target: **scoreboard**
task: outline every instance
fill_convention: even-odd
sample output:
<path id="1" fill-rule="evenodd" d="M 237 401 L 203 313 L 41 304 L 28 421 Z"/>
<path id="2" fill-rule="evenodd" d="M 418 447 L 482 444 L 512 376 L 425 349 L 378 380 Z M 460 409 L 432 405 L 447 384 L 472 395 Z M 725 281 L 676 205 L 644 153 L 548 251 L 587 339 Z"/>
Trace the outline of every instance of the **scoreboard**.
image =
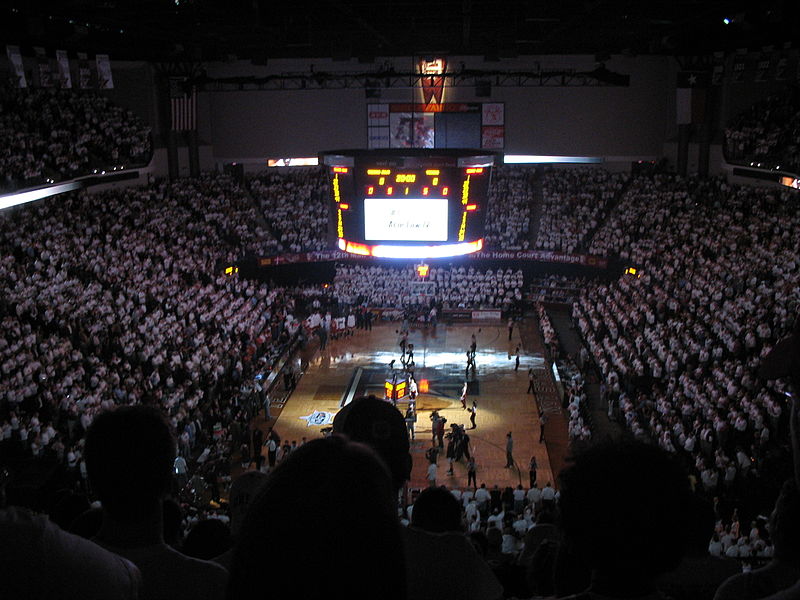
<path id="1" fill-rule="evenodd" d="M 439 150 L 405 150 L 335 151 L 323 153 L 320 161 L 328 171 L 331 194 L 330 222 L 338 248 L 345 252 L 366 256 L 405 258 L 431 258 L 462 255 L 482 250 L 489 186 L 492 168 L 499 156 L 485 151 Z"/>

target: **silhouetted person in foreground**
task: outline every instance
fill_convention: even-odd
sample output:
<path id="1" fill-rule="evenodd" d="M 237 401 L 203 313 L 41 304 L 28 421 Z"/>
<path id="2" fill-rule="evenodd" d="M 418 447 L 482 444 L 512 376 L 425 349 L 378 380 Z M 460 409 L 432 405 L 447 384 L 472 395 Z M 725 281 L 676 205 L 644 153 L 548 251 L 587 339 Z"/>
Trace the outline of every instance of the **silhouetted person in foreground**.
<path id="1" fill-rule="evenodd" d="M 24 509 L 12 507 L 6 509 L 0 508 L 0 598 L 19 600 L 48 600 L 56 598 L 66 600 L 134 600 L 138 597 L 141 581 L 139 571 L 130 561 L 107 551 L 90 541 L 62 530 L 43 515 L 35 515 Z"/>
<path id="2" fill-rule="evenodd" d="M 720 584 L 730 577 L 741 572 L 741 566 L 737 560 L 731 558 L 711 556 L 708 549 L 709 541 L 714 534 L 716 519 L 713 507 L 704 499 L 697 497 L 691 497 L 687 512 L 683 515 L 688 527 L 686 553 L 678 568 L 664 575 L 659 579 L 658 588 L 673 600 L 712 600 Z"/>
<path id="3" fill-rule="evenodd" d="M 297 598 L 319 600 L 342 597 L 351 600 L 406 600 L 405 567 L 392 485 L 388 470 L 372 449 L 340 435 L 310 441 L 291 453 L 269 476 L 248 508 L 234 551 L 228 593 L 230 600 L 245 598 Z"/>
<path id="4" fill-rule="evenodd" d="M 176 455 L 176 443 L 167 423 L 156 409 L 139 405 L 119 408 L 100 414 L 94 421 L 86 434 L 85 457 L 90 481 L 103 506 L 102 526 L 94 541 L 105 548 L 128 559 L 138 567 L 142 576 L 140 599 L 218 599 L 224 597 L 227 575 L 226 570 L 217 564 L 188 557 L 175 550 L 164 542 L 162 501 L 171 488 L 173 462 Z"/>
<path id="5" fill-rule="evenodd" d="M 463 532 L 463 527 L 460 504 L 449 490 L 439 487 L 437 488 L 427 488 L 421 492 L 414 503 L 412 515 L 411 526 L 431 532 L 440 533 L 449 531 L 454 532 Z"/>
<path id="6" fill-rule="evenodd" d="M 267 479 L 267 475 L 259 471 L 251 470 L 239 475 L 233 482 L 230 489 L 228 507 L 230 519 L 230 531 L 234 544 L 240 533 L 243 522 L 250 504 L 256 496 Z M 233 555 L 233 547 L 227 551 L 212 559 L 230 571 Z"/>
<path id="7" fill-rule="evenodd" d="M 455 532 L 433 533 L 413 527 L 401 528 L 407 568 L 408 600 L 497 600 L 502 596 L 503 590 L 487 563 L 480 556 L 464 534 Z M 344 434 L 352 439 L 369 445 L 379 454 L 391 471 L 394 490 L 398 493 L 410 477 L 412 462 L 408 437 L 403 416 L 394 406 L 374 397 L 356 399 L 337 413 L 333 424 L 334 432 Z"/>
<path id="8" fill-rule="evenodd" d="M 792 333 L 778 342 L 762 363 L 760 371 L 761 376 L 768 380 L 784 378 L 788 379 L 791 408 L 790 413 L 790 430 L 794 464 L 794 495 L 800 487 L 800 409 L 797 404 L 800 400 L 800 314 L 795 321 Z M 786 589 L 767 597 L 767 600 L 800 600 L 800 581 Z M 780 542 L 777 538 L 775 542 L 776 560 L 779 553 L 778 546 Z M 786 522 L 787 535 L 792 535 L 788 530 L 792 526 Z M 780 507 L 776 504 L 776 513 Z M 784 488 L 782 495 L 788 490 Z"/>
<path id="9" fill-rule="evenodd" d="M 800 579 L 800 496 L 793 481 L 786 481 L 778 498 L 770 519 L 770 537 L 774 546 L 774 557 L 766 566 L 747 573 L 736 574 L 722 584 L 714 597 L 718 600 L 753 600 L 767 596 L 788 588 Z"/>
<path id="10" fill-rule="evenodd" d="M 588 590 L 570 598 L 584 600 L 599 598 L 653 599 L 662 597 L 656 589 L 656 578 L 678 566 L 683 554 L 687 528 L 685 518 L 690 496 L 687 475 L 674 459 L 659 447 L 636 442 L 597 445 L 576 456 L 574 463 L 560 474 L 560 504 L 564 539 L 575 556 L 592 570 L 592 582 Z"/>

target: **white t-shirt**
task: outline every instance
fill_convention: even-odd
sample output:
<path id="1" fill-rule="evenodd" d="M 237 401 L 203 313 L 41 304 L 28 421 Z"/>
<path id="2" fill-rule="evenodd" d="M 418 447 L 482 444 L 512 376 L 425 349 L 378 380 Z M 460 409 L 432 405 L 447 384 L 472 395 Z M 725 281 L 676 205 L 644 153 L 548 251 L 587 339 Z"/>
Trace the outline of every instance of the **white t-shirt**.
<path id="1" fill-rule="evenodd" d="M 437 477 L 438 469 L 436 463 L 430 463 L 427 470 L 427 480 L 430 482 L 435 482 Z"/>

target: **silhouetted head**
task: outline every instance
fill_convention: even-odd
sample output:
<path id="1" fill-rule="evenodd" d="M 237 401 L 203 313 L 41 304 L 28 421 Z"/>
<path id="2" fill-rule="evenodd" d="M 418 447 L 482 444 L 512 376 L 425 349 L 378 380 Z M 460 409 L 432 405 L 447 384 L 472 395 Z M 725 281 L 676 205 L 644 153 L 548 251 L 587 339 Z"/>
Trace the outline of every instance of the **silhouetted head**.
<path id="1" fill-rule="evenodd" d="M 254 470 L 243 473 L 232 482 L 229 497 L 230 531 L 233 536 L 238 535 L 240 528 L 245 516 L 250 503 L 254 499 L 261 487 L 267 479 L 267 475 L 259 471 Z"/>
<path id="2" fill-rule="evenodd" d="M 800 556 L 800 494 L 798 494 L 797 486 L 793 480 L 787 480 L 784 484 L 778 497 L 773 511 L 770 518 L 770 536 L 773 542 L 775 550 L 775 556 L 782 559 L 786 559 L 796 562 Z"/>
<path id="3" fill-rule="evenodd" d="M 708 552 L 708 543 L 714 533 L 716 522 L 716 517 L 712 506 L 708 501 L 696 496 L 690 496 L 685 516 L 687 527 L 686 536 L 686 542 L 687 552 L 694 555 L 706 555 Z"/>
<path id="4" fill-rule="evenodd" d="M 670 455 L 658 447 L 638 442 L 600 444 L 574 457 L 574 463 L 560 474 L 560 507 L 563 533 L 572 551 L 597 573 L 613 577 L 623 572 L 636 575 L 640 582 L 651 581 L 659 574 L 673 569 L 683 556 L 686 527 L 685 515 L 689 499 L 689 488 L 686 474 Z"/>
<path id="5" fill-rule="evenodd" d="M 448 489 L 438 488 L 427 488 L 420 493 L 413 505 L 412 520 L 412 526 L 432 532 L 463 531 L 463 526 L 461 516 L 461 508 L 459 503 Z"/>
<path id="6" fill-rule="evenodd" d="M 798 314 L 791 334 L 778 341 L 773 348 L 763 360 L 760 367 L 760 375 L 767 379 L 773 379 L 789 377 L 794 387 L 794 393 L 800 396 L 800 316 Z"/>
<path id="7" fill-rule="evenodd" d="M 338 435 L 313 440 L 294 451 L 271 473 L 250 505 L 236 542 L 229 583 L 229 598 L 250 597 L 254 590 L 264 589 L 264 569 L 277 555 L 301 558 L 306 574 L 300 582 L 294 569 L 270 569 L 267 594 L 271 597 L 290 598 L 300 590 L 305 599 L 327 599 L 338 595 L 352 599 L 373 598 L 405 599 L 405 562 L 394 500 L 395 494 L 387 468 L 371 448 Z"/>
<path id="8" fill-rule="evenodd" d="M 152 407 L 139 405 L 122 407 L 102 413 L 95 418 L 87 433 L 85 447 L 85 457 L 88 474 L 93 488 L 100 499 L 105 510 L 116 519 L 123 521 L 135 521 L 160 508 L 160 502 L 171 488 L 173 462 L 176 454 L 176 443 L 169 426 L 160 413 Z"/>
<path id="9" fill-rule="evenodd" d="M 204 560 L 210 560 L 224 553 L 230 548 L 231 542 L 230 527 L 218 519 L 205 519 L 196 523 L 186 537 L 181 551 L 188 556 Z"/>
<path id="10" fill-rule="evenodd" d="M 412 464 L 408 434 L 403 414 L 390 403 L 371 396 L 354 400 L 339 411 L 333 420 L 333 431 L 347 436 L 352 440 L 366 444 L 375 450 L 388 467 L 391 473 L 394 489 L 399 491 L 410 476 Z"/>

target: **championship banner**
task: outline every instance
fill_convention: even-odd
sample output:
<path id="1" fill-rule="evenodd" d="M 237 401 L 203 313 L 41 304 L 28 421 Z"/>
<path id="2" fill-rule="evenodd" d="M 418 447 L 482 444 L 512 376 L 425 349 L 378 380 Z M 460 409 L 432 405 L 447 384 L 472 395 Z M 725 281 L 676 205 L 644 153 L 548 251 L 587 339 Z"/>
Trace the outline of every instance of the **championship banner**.
<path id="1" fill-rule="evenodd" d="M 49 58 L 46 55 L 45 49 L 41 47 L 34 47 L 34 48 L 38 70 L 39 82 L 39 86 L 43 88 L 48 88 L 53 87 L 53 81 L 51 67 Z"/>
<path id="2" fill-rule="evenodd" d="M 59 80 L 59 87 L 62 89 L 72 89 L 72 84 L 70 66 L 67 52 L 62 50 L 56 50 L 56 57 L 58 66 Z"/>
<path id="3" fill-rule="evenodd" d="M 98 79 L 98 89 L 114 89 L 113 79 L 109 57 L 108 55 L 104 54 L 96 54 L 96 60 Z"/>
<path id="4" fill-rule="evenodd" d="M 18 46 L 7 45 L 6 49 L 9 61 L 13 69 L 14 87 L 21 88 L 26 88 L 27 84 L 22 57 Z"/>
<path id="5" fill-rule="evenodd" d="M 736 83 L 744 83 L 744 78 L 746 66 L 745 57 L 740 55 L 735 58 L 732 69 L 731 82 Z"/>
<path id="6" fill-rule="evenodd" d="M 767 78 L 768 73 L 770 69 L 771 63 L 770 57 L 762 54 L 756 66 L 755 82 L 764 82 Z"/>
<path id="7" fill-rule="evenodd" d="M 778 59 L 776 66 L 775 75 L 776 80 L 782 81 L 787 79 L 788 63 L 787 59 L 784 55 Z"/>
<path id="8" fill-rule="evenodd" d="M 91 79 L 92 73 L 88 59 L 88 55 L 84 53 L 78 53 L 78 57 L 79 61 L 78 66 L 78 88 L 84 90 L 92 88 Z"/>

